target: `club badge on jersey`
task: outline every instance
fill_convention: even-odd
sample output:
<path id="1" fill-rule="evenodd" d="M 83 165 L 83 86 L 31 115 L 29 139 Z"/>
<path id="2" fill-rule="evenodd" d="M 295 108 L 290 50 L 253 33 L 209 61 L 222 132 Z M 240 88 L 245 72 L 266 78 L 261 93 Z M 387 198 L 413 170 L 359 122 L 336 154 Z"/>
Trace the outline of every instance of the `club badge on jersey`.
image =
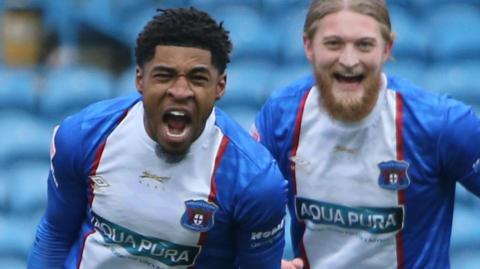
<path id="1" fill-rule="evenodd" d="M 185 202 L 186 209 L 181 219 L 181 225 L 190 230 L 197 232 L 205 232 L 209 230 L 213 227 L 214 223 L 214 216 L 217 209 L 218 208 L 215 204 L 207 202 L 203 200 L 189 200 Z"/>
<path id="2" fill-rule="evenodd" d="M 381 187 L 390 190 L 402 190 L 407 188 L 410 184 L 410 179 L 408 175 L 408 171 L 409 163 L 405 162 L 406 161 L 390 160 L 392 161 L 382 162 L 378 164 L 380 171 L 378 182 Z"/>

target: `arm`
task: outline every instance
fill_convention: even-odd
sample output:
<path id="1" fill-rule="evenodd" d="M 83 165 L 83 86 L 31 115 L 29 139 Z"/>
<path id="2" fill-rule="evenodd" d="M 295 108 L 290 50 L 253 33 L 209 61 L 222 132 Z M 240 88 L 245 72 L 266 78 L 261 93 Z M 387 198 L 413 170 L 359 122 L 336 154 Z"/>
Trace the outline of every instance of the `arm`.
<path id="1" fill-rule="evenodd" d="M 268 100 L 261 108 L 257 114 L 253 125 L 250 131 L 250 135 L 256 140 L 263 144 L 263 146 L 267 148 L 273 156 L 277 161 L 278 159 L 275 153 L 273 137 L 273 132 L 270 127 L 271 127 L 271 119 L 272 111 L 271 104 Z"/>
<path id="2" fill-rule="evenodd" d="M 257 269 L 279 269 L 284 246 L 284 222 L 286 202 L 286 183 L 277 167 L 275 162 L 272 161 L 267 170 L 255 177 L 239 198 L 239 200 L 234 213 L 237 220 L 236 238 L 240 268 Z"/>
<path id="3" fill-rule="evenodd" d="M 28 268 L 63 268 L 65 260 L 76 237 L 82 221 L 84 217 L 86 202 L 85 187 L 75 177 L 68 164 L 69 154 L 71 150 L 65 149 L 61 143 L 57 143 L 57 148 L 52 140 L 51 161 L 51 169 L 48 179 L 48 203 L 46 211 L 38 227 L 34 243 L 28 258 Z M 62 138 L 56 138 L 56 131 L 54 134 L 54 141 Z"/>
<path id="4" fill-rule="evenodd" d="M 439 154 L 442 164 L 444 177 L 451 181 L 457 181 L 478 197 L 480 197 L 480 121 L 473 111 L 464 105 L 457 104 L 453 106 L 447 111 L 446 118 L 446 123 L 439 140 Z"/>

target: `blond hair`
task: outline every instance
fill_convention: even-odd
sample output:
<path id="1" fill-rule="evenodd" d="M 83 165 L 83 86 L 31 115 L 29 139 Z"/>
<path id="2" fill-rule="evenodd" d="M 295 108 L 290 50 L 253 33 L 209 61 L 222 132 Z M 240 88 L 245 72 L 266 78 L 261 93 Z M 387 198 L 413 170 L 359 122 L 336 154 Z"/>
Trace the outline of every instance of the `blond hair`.
<path id="1" fill-rule="evenodd" d="M 309 8 L 304 25 L 304 33 L 308 38 L 312 39 L 317 29 L 317 22 L 327 15 L 338 12 L 342 10 L 348 10 L 369 16 L 373 18 L 380 23 L 381 33 L 386 42 L 390 42 L 393 41 L 394 36 L 392 32 L 390 17 L 386 4 L 384 0 L 313 0 Z"/>

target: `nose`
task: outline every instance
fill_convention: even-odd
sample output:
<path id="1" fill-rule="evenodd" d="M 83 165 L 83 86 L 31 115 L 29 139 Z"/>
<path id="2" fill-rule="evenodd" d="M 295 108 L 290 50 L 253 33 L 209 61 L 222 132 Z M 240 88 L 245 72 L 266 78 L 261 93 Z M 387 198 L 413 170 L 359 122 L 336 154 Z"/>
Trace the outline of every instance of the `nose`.
<path id="1" fill-rule="evenodd" d="M 193 92 L 185 75 L 178 75 L 178 77 L 173 81 L 171 86 L 167 89 L 167 94 L 175 99 L 179 99 L 179 100 L 183 99 L 187 99 L 193 96 Z"/>
<path id="2" fill-rule="evenodd" d="M 348 68 L 352 68 L 353 67 L 359 63 L 359 59 L 357 53 L 353 47 L 351 46 L 346 46 L 342 51 L 339 58 L 339 63 L 343 66 Z"/>

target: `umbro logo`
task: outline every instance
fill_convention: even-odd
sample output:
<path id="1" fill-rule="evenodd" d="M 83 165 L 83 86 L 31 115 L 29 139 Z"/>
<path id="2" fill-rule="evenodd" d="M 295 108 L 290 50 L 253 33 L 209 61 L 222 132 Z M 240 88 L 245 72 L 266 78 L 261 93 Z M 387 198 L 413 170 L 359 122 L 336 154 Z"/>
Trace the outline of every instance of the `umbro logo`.
<path id="1" fill-rule="evenodd" d="M 94 176 L 90 176 L 90 178 L 93 182 L 94 184 L 94 188 L 100 188 L 109 187 L 110 185 L 103 177 L 96 175 L 92 175 Z"/>
<path id="2" fill-rule="evenodd" d="M 159 176 L 152 173 L 148 171 L 143 171 L 141 175 L 139 177 L 143 179 L 152 179 L 162 183 L 164 183 L 169 180 L 170 180 L 170 177 L 166 176 Z"/>

